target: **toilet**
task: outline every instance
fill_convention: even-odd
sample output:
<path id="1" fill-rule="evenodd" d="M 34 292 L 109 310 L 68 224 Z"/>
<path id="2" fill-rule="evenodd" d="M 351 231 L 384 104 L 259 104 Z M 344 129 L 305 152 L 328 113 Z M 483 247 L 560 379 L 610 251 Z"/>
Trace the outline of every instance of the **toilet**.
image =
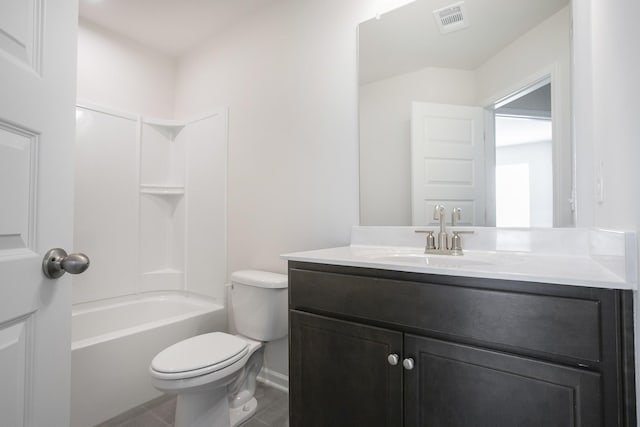
<path id="1" fill-rule="evenodd" d="M 177 395 L 175 427 L 235 427 L 250 417 L 256 410 L 257 402 L 254 396 L 257 375 L 262 367 L 265 342 L 277 340 L 287 335 L 287 275 L 253 270 L 245 270 L 232 273 L 230 287 L 232 312 L 238 335 L 216 332 L 199 335 L 181 341 L 159 352 L 152 361 L 149 369 L 154 387 L 163 392 Z"/>

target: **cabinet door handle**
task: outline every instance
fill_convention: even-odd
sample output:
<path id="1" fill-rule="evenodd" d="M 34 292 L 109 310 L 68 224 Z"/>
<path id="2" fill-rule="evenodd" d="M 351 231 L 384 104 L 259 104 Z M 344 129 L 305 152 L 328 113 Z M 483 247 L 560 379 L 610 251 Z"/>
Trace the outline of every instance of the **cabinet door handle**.
<path id="1" fill-rule="evenodd" d="M 404 368 L 407 370 L 412 370 L 414 367 L 414 360 L 411 358 L 405 358 L 402 363 Z"/>
<path id="2" fill-rule="evenodd" d="M 399 361 L 399 356 L 396 354 L 389 354 L 387 359 L 389 364 L 393 366 L 397 365 Z"/>

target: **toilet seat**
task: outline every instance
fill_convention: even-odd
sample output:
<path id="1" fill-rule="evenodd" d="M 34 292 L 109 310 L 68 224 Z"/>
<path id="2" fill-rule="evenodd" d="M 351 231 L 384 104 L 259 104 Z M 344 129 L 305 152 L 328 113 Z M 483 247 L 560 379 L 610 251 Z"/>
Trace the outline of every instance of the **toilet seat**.
<path id="1" fill-rule="evenodd" d="M 150 370 L 155 378 L 162 379 L 185 379 L 205 375 L 228 367 L 241 360 L 249 352 L 249 343 L 241 338 L 221 332 L 214 332 L 193 337 L 174 344 L 161 352 L 152 360 Z"/>

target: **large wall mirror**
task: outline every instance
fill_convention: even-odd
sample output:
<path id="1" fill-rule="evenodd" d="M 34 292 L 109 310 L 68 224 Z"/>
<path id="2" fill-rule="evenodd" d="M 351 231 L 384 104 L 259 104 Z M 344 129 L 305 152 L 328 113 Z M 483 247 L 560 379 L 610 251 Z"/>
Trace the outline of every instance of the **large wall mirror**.
<path id="1" fill-rule="evenodd" d="M 569 0 L 468 0 L 461 2 L 442 0 L 418 0 L 359 25 L 360 225 L 434 225 L 433 209 L 436 204 L 462 209 L 461 225 L 512 227 L 565 227 L 574 225 L 573 186 L 573 153 L 571 133 L 571 13 Z"/>

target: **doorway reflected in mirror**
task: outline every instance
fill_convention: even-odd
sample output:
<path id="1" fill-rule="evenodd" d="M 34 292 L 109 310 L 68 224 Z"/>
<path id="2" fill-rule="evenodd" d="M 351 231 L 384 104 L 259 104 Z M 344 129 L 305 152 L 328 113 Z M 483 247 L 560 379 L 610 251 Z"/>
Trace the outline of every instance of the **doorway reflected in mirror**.
<path id="1" fill-rule="evenodd" d="M 506 104 L 502 103 L 495 110 L 494 120 L 495 130 L 495 171 L 496 227 L 553 227 L 553 163 L 551 97 L 551 83 L 544 83 L 540 88 L 528 88 L 510 98 Z"/>

